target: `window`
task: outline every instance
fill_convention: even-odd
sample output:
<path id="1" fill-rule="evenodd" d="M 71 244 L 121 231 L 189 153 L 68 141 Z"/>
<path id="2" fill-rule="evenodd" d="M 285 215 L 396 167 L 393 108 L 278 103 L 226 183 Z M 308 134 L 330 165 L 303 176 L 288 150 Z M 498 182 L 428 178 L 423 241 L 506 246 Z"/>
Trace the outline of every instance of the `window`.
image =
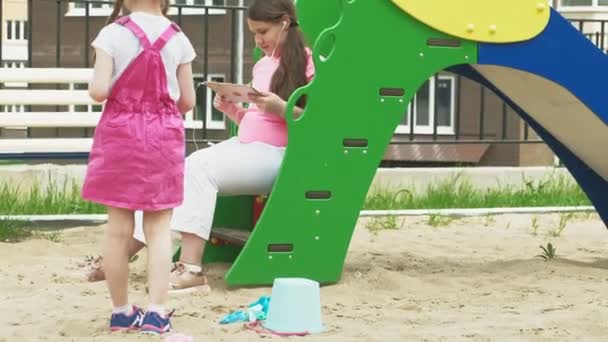
<path id="1" fill-rule="evenodd" d="M 564 6 L 592 6 L 593 4 L 593 0 L 562 0 L 561 5 Z"/>
<path id="2" fill-rule="evenodd" d="M 205 6 L 203 5 L 212 6 L 225 6 L 226 4 L 226 0 L 171 0 L 169 1 L 173 4 L 190 5 L 196 5 Z"/>
<path id="3" fill-rule="evenodd" d="M 22 22 L 16 22 L 15 29 L 15 38 L 16 40 L 20 40 L 21 38 L 21 27 L 20 23 Z"/>
<path id="4" fill-rule="evenodd" d="M 6 23 L 6 40 L 27 40 L 29 32 L 27 26 L 27 21 L 7 20 Z"/>
<path id="5" fill-rule="evenodd" d="M 103 111 L 102 105 L 70 105 L 69 107 L 69 111 L 72 112 L 85 112 L 83 113 L 101 112 Z M 84 83 L 76 83 L 74 84 L 70 84 L 69 90 L 87 90 L 88 88 L 88 84 Z"/>
<path id="6" fill-rule="evenodd" d="M 8 60 L 2 62 L 2 67 L 5 68 L 24 68 L 26 63 L 25 61 L 12 61 Z M 4 85 L 8 88 L 12 88 L 27 87 L 27 83 L 17 82 L 6 82 Z"/>
<path id="7" fill-rule="evenodd" d="M 202 85 L 202 83 L 206 79 L 201 75 L 194 76 L 194 82 L 196 89 L 196 102 L 197 119 L 204 115 L 207 129 L 224 130 L 226 126 L 225 125 L 224 114 L 213 107 L 213 99 L 215 95 L 212 90 Z M 223 82 L 226 80 L 224 75 L 213 74 L 208 76 L 206 80 L 210 81 Z M 204 110 L 204 114 L 201 114 L 200 110 Z"/>
<path id="8" fill-rule="evenodd" d="M 24 106 L 22 105 L 3 105 L 1 106 L 0 107 L 0 112 L 3 113 L 9 113 L 20 112 L 24 112 Z"/>
<path id="9" fill-rule="evenodd" d="M 114 7 L 110 4 L 104 4 L 96 3 L 92 3 L 89 5 L 89 9 L 101 9 L 99 8 L 106 9 L 111 9 Z M 85 9 L 86 7 L 86 3 L 81 2 L 79 3 L 72 3 L 73 7 Z"/>
<path id="10" fill-rule="evenodd" d="M 6 34 L 7 40 L 13 40 L 13 21 L 11 20 L 7 20 L 6 23 Z"/>
<path id="11" fill-rule="evenodd" d="M 226 6 L 226 0 L 170 0 L 170 3 L 174 5 L 203 6 Z M 103 3 L 93 3 L 91 2 L 89 6 L 89 16 L 109 16 L 112 11 L 112 5 Z M 79 2 L 77 3 L 69 3 L 68 11 L 66 15 L 69 16 L 86 16 L 86 3 Z M 205 15 L 205 9 L 190 8 L 182 8 L 182 15 Z M 209 9 L 209 14 L 212 15 L 225 14 L 227 10 L 219 9 Z M 171 15 L 177 15 L 179 10 L 175 7 L 171 7 L 168 14 Z"/>
<path id="12" fill-rule="evenodd" d="M 7 68 L 24 68 L 25 66 L 25 61 L 3 61 L 2 63 L 2 67 Z"/>
<path id="13" fill-rule="evenodd" d="M 403 134 L 411 133 L 410 118 L 414 117 L 414 134 L 433 134 L 435 120 L 437 120 L 437 133 L 445 135 L 454 134 L 455 96 L 455 77 L 447 75 L 440 75 L 437 79 L 437 85 L 435 88 L 435 76 L 425 82 L 418 91 L 408 107 L 406 114 L 397 128 L 396 133 Z"/>
<path id="14" fill-rule="evenodd" d="M 226 0 L 170 0 L 171 3 L 177 5 L 200 6 L 226 6 Z M 187 15 L 198 15 L 205 14 L 205 9 L 189 8 L 182 8 L 182 14 Z M 215 9 L 209 9 L 209 14 L 224 14 L 227 12 L 225 10 Z M 178 8 L 172 7 L 169 11 L 169 15 L 176 15 L 179 13 Z"/>
<path id="15" fill-rule="evenodd" d="M 560 10 L 582 10 L 586 11 L 591 10 L 598 10 L 603 11 L 608 10 L 608 0 L 559 0 Z"/>
<path id="16" fill-rule="evenodd" d="M 74 3 L 70 2 L 69 4 L 67 16 L 86 16 L 86 8 L 87 4 L 88 4 L 89 8 L 88 8 L 90 16 L 108 16 L 111 14 L 113 6 L 111 4 L 89 3 L 78 2 Z"/>

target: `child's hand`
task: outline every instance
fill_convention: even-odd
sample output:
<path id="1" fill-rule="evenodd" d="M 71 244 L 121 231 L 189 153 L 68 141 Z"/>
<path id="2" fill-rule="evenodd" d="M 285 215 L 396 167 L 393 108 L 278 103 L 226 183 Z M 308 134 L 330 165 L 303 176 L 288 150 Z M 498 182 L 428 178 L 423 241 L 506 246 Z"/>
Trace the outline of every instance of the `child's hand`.
<path id="1" fill-rule="evenodd" d="M 277 95 L 271 92 L 260 92 L 260 94 L 252 93 L 249 94 L 249 98 L 261 111 L 275 114 L 283 117 L 285 112 L 287 103 L 281 98 Z"/>

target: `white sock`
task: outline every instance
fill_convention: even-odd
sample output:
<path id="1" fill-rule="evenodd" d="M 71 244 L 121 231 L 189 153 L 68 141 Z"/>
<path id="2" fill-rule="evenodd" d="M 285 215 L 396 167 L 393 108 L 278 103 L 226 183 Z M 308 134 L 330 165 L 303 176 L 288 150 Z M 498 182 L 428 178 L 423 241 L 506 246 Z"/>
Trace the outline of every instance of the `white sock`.
<path id="1" fill-rule="evenodd" d="M 166 313 L 165 306 L 163 305 L 149 304 L 147 310 L 149 312 L 154 312 L 158 313 L 161 317 L 165 317 L 166 315 Z"/>
<path id="2" fill-rule="evenodd" d="M 113 314 L 118 314 L 123 313 L 121 314 L 129 315 L 130 314 L 132 310 L 132 306 L 128 304 L 127 305 L 120 307 L 114 307 L 112 311 Z"/>
<path id="3" fill-rule="evenodd" d="M 202 267 L 200 266 L 191 264 L 183 263 L 187 271 L 195 273 L 199 273 L 202 272 Z"/>

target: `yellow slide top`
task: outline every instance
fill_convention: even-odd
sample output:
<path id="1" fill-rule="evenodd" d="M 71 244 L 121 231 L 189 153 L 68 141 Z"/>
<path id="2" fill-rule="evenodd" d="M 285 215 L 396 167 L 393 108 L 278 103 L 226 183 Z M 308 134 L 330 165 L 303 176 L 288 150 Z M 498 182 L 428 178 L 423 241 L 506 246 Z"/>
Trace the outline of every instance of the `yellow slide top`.
<path id="1" fill-rule="evenodd" d="M 480 42 L 501 43 L 509 43 L 527 40 L 536 36 L 542 32 L 548 23 L 550 15 L 550 8 L 547 0 L 391 0 L 401 9 L 418 20 L 442 32 L 461 38 Z"/>

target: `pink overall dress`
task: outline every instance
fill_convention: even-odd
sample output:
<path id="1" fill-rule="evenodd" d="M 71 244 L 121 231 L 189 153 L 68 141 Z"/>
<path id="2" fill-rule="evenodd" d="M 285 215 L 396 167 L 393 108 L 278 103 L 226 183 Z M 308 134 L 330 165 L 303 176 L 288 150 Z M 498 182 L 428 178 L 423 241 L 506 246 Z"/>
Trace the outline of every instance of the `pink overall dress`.
<path id="1" fill-rule="evenodd" d="M 173 36 L 181 30 L 177 25 L 171 24 L 155 43 L 151 44 L 143 30 L 127 16 L 116 21 L 130 30 L 140 41 L 143 51 L 135 58 L 116 82 L 106 103 L 102 117 L 95 131 L 93 146 L 89 158 L 87 172 L 83 188 L 84 199 L 109 206 L 134 210 L 154 211 L 176 207 L 182 203 L 185 150 L 183 121 L 175 102 L 169 95 L 165 68 L 161 56 L 160 51 Z"/>

